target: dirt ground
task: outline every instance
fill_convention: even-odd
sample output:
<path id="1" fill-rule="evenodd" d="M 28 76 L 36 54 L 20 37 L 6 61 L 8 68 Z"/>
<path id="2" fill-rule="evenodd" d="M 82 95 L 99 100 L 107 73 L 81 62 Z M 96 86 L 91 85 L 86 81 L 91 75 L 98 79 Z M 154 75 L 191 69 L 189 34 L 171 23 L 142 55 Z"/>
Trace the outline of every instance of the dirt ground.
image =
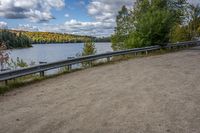
<path id="1" fill-rule="evenodd" d="M 120 62 L 113 64 L 96 67 L 64 75 L 26 86 L 8 93 L 4 96 L 0 96 L 0 133 L 200 133 L 200 47 L 174 53 L 135 59 Z"/>

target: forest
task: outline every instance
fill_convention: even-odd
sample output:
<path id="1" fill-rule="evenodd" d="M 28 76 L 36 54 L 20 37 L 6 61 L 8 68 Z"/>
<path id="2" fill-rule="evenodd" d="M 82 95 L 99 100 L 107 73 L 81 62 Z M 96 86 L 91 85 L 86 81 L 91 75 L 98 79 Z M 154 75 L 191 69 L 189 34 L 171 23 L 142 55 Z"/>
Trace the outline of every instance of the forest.
<path id="1" fill-rule="evenodd" d="M 0 46 L 6 48 L 4 49 L 20 48 L 31 47 L 31 41 L 27 36 L 20 32 L 16 33 L 11 32 L 7 30 L 1 30 L 0 33 Z"/>
<path id="2" fill-rule="evenodd" d="M 90 41 L 95 42 L 111 42 L 111 38 L 109 37 L 95 37 L 89 36 L 77 35 L 62 33 L 43 32 L 33 32 L 21 31 L 21 32 L 29 38 L 30 38 L 33 44 L 48 43 L 82 43 Z M 19 32 L 20 31 L 15 31 L 15 32 Z"/>
<path id="3" fill-rule="evenodd" d="M 20 48 L 31 47 L 31 44 L 38 44 L 55 43 L 77 43 L 89 41 L 93 38 L 88 36 L 84 36 L 65 34 L 58 33 L 42 32 L 31 32 L 25 31 L 7 30 L 1 30 L 0 33 L 0 44 L 1 46 L 5 46 L 9 49 L 16 48 Z"/>
<path id="4" fill-rule="evenodd" d="M 22 31 L 22 34 L 28 36 L 26 37 L 30 38 L 33 44 L 46 43 L 76 43 L 85 42 L 91 39 L 91 37 L 87 36 L 74 35 L 70 34 L 55 33 L 47 32 L 28 32 L 24 31 L 23 33 Z"/>
<path id="5" fill-rule="evenodd" d="M 85 36 L 68 34 L 45 32 L 33 32 L 25 31 L 7 30 L 1 30 L 0 33 L 0 45 L 6 45 L 7 48 L 18 48 L 31 47 L 31 44 L 40 44 L 59 43 L 79 43 L 91 41 L 96 42 L 111 42 L 110 37 L 97 37 Z"/>
<path id="6" fill-rule="evenodd" d="M 150 0 L 152 1 L 146 0 L 136 0 L 135 4 L 131 9 L 124 6 L 122 8 L 118 13 L 116 19 L 116 23 L 115 32 L 112 36 L 112 47 L 116 50 L 133 48 L 140 47 L 155 45 L 160 45 L 162 46 L 170 42 L 178 42 L 199 39 L 200 33 L 200 5 L 192 5 L 187 2 L 187 0 Z"/>

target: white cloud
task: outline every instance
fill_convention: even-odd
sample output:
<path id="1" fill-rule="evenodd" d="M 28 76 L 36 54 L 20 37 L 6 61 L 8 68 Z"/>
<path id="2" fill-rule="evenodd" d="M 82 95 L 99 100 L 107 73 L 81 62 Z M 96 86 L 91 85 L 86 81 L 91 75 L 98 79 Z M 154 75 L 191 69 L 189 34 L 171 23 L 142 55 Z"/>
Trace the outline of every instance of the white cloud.
<path id="1" fill-rule="evenodd" d="M 87 7 L 88 13 L 90 16 L 94 18 L 94 21 L 89 22 L 85 22 L 74 20 L 67 21 L 64 23 L 60 25 L 53 25 L 49 24 L 41 26 L 33 26 L 28 24 L 26 25 L 19 25 L 16 29 L 20 30 L 37 31 L 63 32 L 67 33 L 78 34 L 97 36 L 108 36 L 113 33 L 115 25 L 115 18 L 119 9 L 124 5 L 133 7 L 132 6 L 135 0 L 91 0 L 89 4 L 89 5 L 86 6 L 86 4 L 83 0 L 79 0 L 79 4 Z M 64 0 L 9 0 L 2 0 L 2 4 L 0 7 L 0 16 L 7 18 L 27 18 L 35 22 L 45 22 L 50 20 L 54 18 L 50 12 L 52 8 L 62 8 L 64 5 Z M 65 17 L 69 17 L 69 14 L 65 14 Z"/>
<path id="2" fill-rule="evenodd" d="M 91 1 L 87 7 L 88 11 L 88 14 L 94 18 L 94 21 L 88 22 L 86 22 L 75 20 L 66 21 L 64 24 L 58 25 L 53 25 L 49 24 L 37 27 L 37 28 L 30 25 L 22 25 L 17 29 L 28 30 L 32 30 L 56 32 L 60 32 L 67 33 L 84 35 L 99 36 L 108 36 L 114 32 L 115 22 L 115 18 L 118 12 L 123 5 L 130 6 L 131 8 L 135 0 L 91 0 Z M 30 14 L 37 14 L 37 18 L 47 18 L 47 20 L 51 18 L 52 17 L 48 14 L 42 14 L 39 12 L 34 10 L 33 13 L 31 12 Z M 33 15 L 29 15 L 32 20 L 35 16 Z M 65 13 L 65 17 L 69 17 L 69 15 Z M 82 1 L 78 1 L 82 3 L 84 2 Z"/>
<path id="3" fill-rule="evenodd" d="M 8 28 L 8 24 L 5 22 L 1 21 L 0 24 L 0 29 L 7 29 Z"/>
<path id="4" fill-rule="evenodd" d="M 70 31 L 70 33 L 77 34 L 81 34 L 95 36 L 107 36 L 111 33 L 108 34 L 108 31 L 111 32 L 113 31 L 112 26 L 112 24 L 110 23 L 97 22 L 99 21 L 93 22 L 83 22 L 75 20 L 71 20 L 64 23 L 66 24 L 63 25 L 65 32 Z"/>
<path id="5" fill-rule="evenodd" d="M 110 33 L 114 30 L 110 27 L 112 27 L 112 24 L 108 23 L 96 22 L 83 22 L 75 20 L 71 19 L 73 20 L 67 21 L 61 25 L 52 26 L 50 25 L 44 26 L 41 28 L 39 29 L 42 31 L 59 32 L 75 34 L 83 35 L 98 36 L 106 36 L 110 35 Z"/>
<path id="6" fill-rule="evenodd" d="M 90 4 L 88 6 L 88 13 L 98 21 L 105 22 L 111 22 L 113 23 L 118 12 L 124 4 L 125 5 L 128 7 L 132 7 L 134 3 L 135 0 L 92 0 Z"/>
<path id="7" fill-rule="evenodd" d="M 0 9 L 0 17 L 8 18 L 9 19 L 23 19 L 27 18 L 34 22 L 46 22 L 54 18 L 51 13 L 51 9 L 54 8 L 61 8 L 65 6 L 64 0 L 1 0 Z"/>
<path id="8" fill-rule="evenodd" d="M 68 19 L 69 15 L 70 14 L 65 14 L 65 18 L 66 16 Z"/>
<path id="9" fill-rule="evenodd" d="M 0 24 L 0 29 L 7 29 L 8 27 L 6 22 L 1 21 Z"/>
<path id="10" fill-rule="evenodd" d="M 13 30 L 17 30 L 28 31 L 40 31 L 39 27 L 38 26 L 34 26 L 29 24 L 23 24 L 25 25 L 22 24 L 18 24 L 20 25 L 16 28 L 13 28 Z"/>
<path id="11" fill-rule="evenodd" d="M 73 20 L 67 21 L 63 24 L 59 24 L 55 25 L 47 24 L 40 26 L 35 26 L 28 24 L 24 25 L 20 24 L 17 28 L 13 28 L 13 30 L 17 30 L 32 31 L 43 31 L 50 32 L 63 33 L 67 33 L 81 35 L 98 36 L 109 36 L 111 32 L 113 32 L 112 24 L 111 23 L 93 22 L 83 22 L 75 20 L 71 19 Z"/>

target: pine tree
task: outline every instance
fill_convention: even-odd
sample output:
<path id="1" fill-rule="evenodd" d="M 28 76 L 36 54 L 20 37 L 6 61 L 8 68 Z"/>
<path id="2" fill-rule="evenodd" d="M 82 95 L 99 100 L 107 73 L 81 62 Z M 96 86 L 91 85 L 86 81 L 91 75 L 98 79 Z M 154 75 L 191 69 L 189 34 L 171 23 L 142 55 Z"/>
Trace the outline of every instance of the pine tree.
<path id="1" fill-rule="evenodd" d="M 113 48 L 115 49 L 119 49 L 123 47 L 120 46 L 124 44 L 123 43 L 127 38 L 130 32 L 133 27 L 132 28 L 130 13 L 128 9 L 127 10 L 126 6 L 123 6 L 121 10 L 119 11 L 117 16 L 116 19 L 116 24 L 117 26 L 115 28 L 115 33 L 112 37 Z"/>

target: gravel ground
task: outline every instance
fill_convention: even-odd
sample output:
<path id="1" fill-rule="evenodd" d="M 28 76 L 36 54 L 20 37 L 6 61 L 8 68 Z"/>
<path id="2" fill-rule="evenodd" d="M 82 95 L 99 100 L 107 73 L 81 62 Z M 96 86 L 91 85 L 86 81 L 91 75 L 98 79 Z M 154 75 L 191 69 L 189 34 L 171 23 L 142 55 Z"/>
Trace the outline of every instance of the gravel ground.
<path id="1" fill-rule="evenodd" d="M 114 64 L 100 66 L 50 79 L 26 86 L 5 94 L 4 96 L 0 96 L 0 133 L 169 133 L 200 133 L 200 46 L 189 50 L 168 54 L 128 60 L 119 62 Z"/>

